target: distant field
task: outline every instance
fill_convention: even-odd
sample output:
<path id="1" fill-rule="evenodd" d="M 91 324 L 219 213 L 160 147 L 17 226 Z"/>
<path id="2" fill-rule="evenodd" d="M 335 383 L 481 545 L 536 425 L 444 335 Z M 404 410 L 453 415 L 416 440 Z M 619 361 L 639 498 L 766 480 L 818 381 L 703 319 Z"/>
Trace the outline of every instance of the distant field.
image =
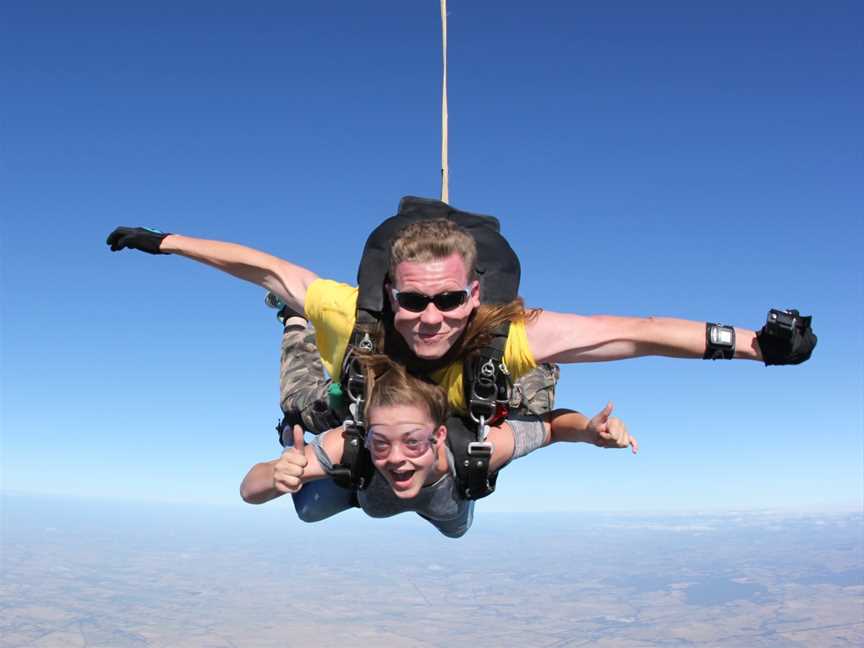
<path id="1" fill-rule="evenodd" d="M 801 515 L 766 513 L 658 516 L 579 514 L 508 515 L 479 513 L 473 530 L 460 541 L 447 540 L 410 515 L 380 522 L 354 515 L 314 526 L 297 523 L 289 506 L 221 508 L 9 496 L 3 499 L 0 647 L 250 646 L 355 645 L 362 641 L 387 646 L 515 645 L 546 646 L 864 646 L 864 527 L 861 514 Z"/>

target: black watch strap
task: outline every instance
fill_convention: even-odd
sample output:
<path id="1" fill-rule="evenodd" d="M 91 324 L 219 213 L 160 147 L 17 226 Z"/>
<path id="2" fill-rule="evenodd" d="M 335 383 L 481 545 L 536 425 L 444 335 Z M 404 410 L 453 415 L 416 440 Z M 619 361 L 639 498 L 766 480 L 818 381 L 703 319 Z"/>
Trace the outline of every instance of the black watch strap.
<path id="1" fill-rule="evenodd" d="M 712 360 L 723 359 L 728 360 L 734 358 L 735 348 L 735 332 L 734 327 L 710 322 L 706 322 L 706 344 L 703 359 L 708 359 Z"/>

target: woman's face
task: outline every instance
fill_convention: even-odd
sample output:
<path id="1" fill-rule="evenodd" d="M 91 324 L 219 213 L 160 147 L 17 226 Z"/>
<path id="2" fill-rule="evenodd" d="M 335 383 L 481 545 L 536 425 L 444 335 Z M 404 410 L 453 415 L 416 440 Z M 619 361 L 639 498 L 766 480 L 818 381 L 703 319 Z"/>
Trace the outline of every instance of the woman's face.
<path id="1" fill-rule="evenodd" d="M 437 427 L 423 408 L 411 405 L 373 407 L 368 413 L 368 430 L 366 444 L 370 452 L 374 465 L 389 483 L 398 498 L 407 499 L 417 496 L 423 486 L 433 483 L 441 476 L 437 468 L 439 447 L 446 437 L 446 426 Z"/>

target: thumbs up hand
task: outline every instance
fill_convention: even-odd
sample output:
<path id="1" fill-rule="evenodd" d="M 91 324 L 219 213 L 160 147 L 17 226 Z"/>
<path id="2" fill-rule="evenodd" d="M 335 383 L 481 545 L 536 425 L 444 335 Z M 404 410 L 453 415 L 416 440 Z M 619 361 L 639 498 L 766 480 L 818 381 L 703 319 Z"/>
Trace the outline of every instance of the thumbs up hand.
<path id="1" fill-rule="evenodd" d="M 612 448 L 624 448 L 631 447 L 633 455 L 638 452 L 638 441 L 628 433 L 626 425 L 621 419 L 611 416 L 613 405 L 610 401 L 600 413 L 596 414 L 589 422 L 588 429 L 595 437 L 593 443 L 599 447 Z"/>
<path id="2" fill-rule="evenodd" d="M 296 493 L 302 488 L 305 469 L 308 463 L 305 452 L 304 432 L 301 426 L 295 425 L 293 429 L 293 446 L 285 449 L 280 458 L 273 466 L 273 480 L 274 488 L 282 493 Z"/>

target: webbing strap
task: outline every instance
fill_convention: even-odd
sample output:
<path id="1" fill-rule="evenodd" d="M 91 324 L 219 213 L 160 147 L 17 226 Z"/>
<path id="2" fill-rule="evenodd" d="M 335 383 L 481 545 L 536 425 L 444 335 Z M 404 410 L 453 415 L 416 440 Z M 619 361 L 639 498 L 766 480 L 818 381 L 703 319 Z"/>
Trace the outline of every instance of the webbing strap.
<path id="1" fill-rule="evenodd" d="M 354 328 L 343 361 L 341 376 L 342 390 L 349 400 L 349 418 L 343 423 L 343 453 L 341 462 L 333 467 L 331 475 L 336 483 L 343 488 L 362 489 L 369 485 L 374 469 L 369 453 L 365 446 L 365 435 L 366 431 L 364 414 L 366 390 L 366 378 L 364 368 L 357 353 L 372 353 L 375 349 L 373 336 L 376 317 L 364 310 L 358 309 Z"/>
<path id="2" fill-rule="evenodd" d="M 490 473 L 490 463 L 492 455 L 492 447 L 490 443 L 476 440 L 476 433 L 468 427 L 463 419 L 454 416 L 447 419 L 447 442 L 454 457 L 454 466 L 457 476 L 457 484 L 460 493 L 465 499 L 476 500 L 484 497 L 494 492 L 497 479 L 497 473 Z"/>
<path id="3" fill-rule="evenodd" d="M 463 379 L 468 421 L 451 416 L 447 423 L 450 446 L 456 460 L 456 470 L 462 496 L 475 501 L 494 492 L 498 473 L 489 473 L 493 447 L 486 439 L 488 425 L 506 416 L 511 387 L 510 377 L 503 359 L 510 323 L 506 322 L 494 331 L 489 341 L 463 363 Z"/>
<path id="4" fill-rule="evenodd" d="M 442 142 L 441 165 L 442 186 L 441 191 L 441 202 L 449 203 L 449 180 L 448 157 L 448 117 L 447 94 L 447 17 L 446 0 L 441 0 L 442 40 L 443 62 L 442 107 Z"/>
<path id="5" fill-rule="evenodd" d="M 350 421 L 346 421 L 343 431 L 344 438 L 342 459 L 340 463 L 333 466 L 330 475 L 338 486 L 349 489 L 364 489 L 369 485 L 374 469 L 369 453 L 364 444 L 364 428 L 356 426 Z"/>

